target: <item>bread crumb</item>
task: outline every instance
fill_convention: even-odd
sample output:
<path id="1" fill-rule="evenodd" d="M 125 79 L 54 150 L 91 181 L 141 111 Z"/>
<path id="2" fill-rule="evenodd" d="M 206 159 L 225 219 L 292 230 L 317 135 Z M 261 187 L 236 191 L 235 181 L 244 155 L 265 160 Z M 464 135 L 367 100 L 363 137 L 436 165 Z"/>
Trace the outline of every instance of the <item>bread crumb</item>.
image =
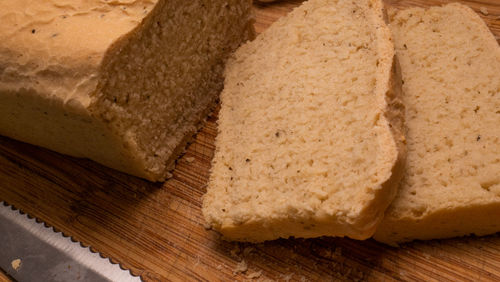
<path id="1" fill-rule="evenodd" d="M 235 245 L 235 246 L 230 252 L 231 257 L 238 259 L 240 259 L 239 254 L 241 250 L 240 249 L 239 245 Z"/>
<path id="2" fill-rule="evenodd" d="M 195 262 L 194 266 L 198 266 L 200 264 L 201 260 L 199 256 L 197 256 L 195 260 Z"/>
<path id="3" fill-rule="evenodd" d="M 205 222 L 203 225 L 204 229 L 207 230 L 207 231 L 212 229 L 212 226 L 208 223 Z"/>
<path id="4" fill-rule="evenodd" d="M 259 271 L 250 273 L 245 277 L 248 279 L 253 279 L 260 278 L 260 277 L 262 274 L 262 270 Z"/>
<path id="5" fill-rule="evenodd" d="M 12 268 L 16 271 L 18 271 L 19 267 L 20 269 L 21 263 L 21 259 L 14 259 L 11 263 Z"/>
<path id="6" fill-rule="evenodd" d="M 247 264 L 245 260 L 243 260 L 237 264 L 235 269 L 233 270 L 233 274 L 243 273 L 247 271 L 248 269 L 248 268 Z"/>
<path id="7" fill-rule="evenodd" d="M 280 277 L 282 279 L 287 282 L 291 280 L 293 277 L 293 273 L 289 273 L 285 274 L 281 274 Z"/>
<path id="8" fill-rule="evenodd" d="M 346 270 L 343 274 L 343 277 L 348 278 L 352 271 L 352 269 L 350 268 L 348 268 L 347 271 Z"/>
<path id="9" fill-rule="evenodd" d="M 243 254 L 245 256 L 247 256 L 256 250 L 255 249 L 254 247 L 246 247 L 245 249 L 244 247 Z"/>
<path id="10" fill-rule="evenodd" d="M 342 248 L 340 247 L 336 247 L 334 253 L 336 256 L 342 256 Z"/>
<path id="11" fill-rule="evenodd" d="M 488 15 L 489 14 L 487 8 L 485 7 L 481 7 L 479 8 L 481 13 L 484 15 Z"/>
<path id="12" fill-rule="evenodd" d="M 219 265 L 215 268 L 218 270 L 222 270 L 223 267 L 222 264 Z"/>
<path id="13" fill-rule="evenodd" d="M 185 159 L 187 163 L 190 163 L 194 161 L 196 159 L 193 157 L 186 157 Z"/>
<path id="14" fill-rule="evenodd" d="M 166 176 L 166 179 L 169 179 L 173 177 L 173 174 L 169 172 L 167 172 L 165 176 Z"/>

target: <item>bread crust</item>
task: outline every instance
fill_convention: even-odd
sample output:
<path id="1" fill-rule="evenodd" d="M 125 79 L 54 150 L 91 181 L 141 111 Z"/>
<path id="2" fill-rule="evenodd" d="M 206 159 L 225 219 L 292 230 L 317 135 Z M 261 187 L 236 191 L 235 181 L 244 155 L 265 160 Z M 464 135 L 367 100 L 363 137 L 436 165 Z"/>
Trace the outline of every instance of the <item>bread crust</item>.
<path id="1" fill-rule="evenodd" d="M 0 31 L 0 134 L 76 157 L 88 158 L 112 168 L 153 181 L 162 181 L 168 176 L 176 158 L 181 154 L 192 135 L 203 125 L 203 121 L 215 105 L 218 94 L 222 87 L 222 66 L 230 51 L 242 42 L 254 36 L 253 21 L 250 11 L 251 0 L 236 0 L 231 2 L 234 11 L 242 13 L 238 19 L 219 17 L 226 22 L 219 25 L 223 31 L 211 42 L 221 47 L 207 50 L 199 61 L 199 69 L 206 70 L 199 80 L 188 86 L 182 85 L 174 91 L 163 90 L 170 80 L 176 83 L 175 77 L 182 66 L 170 70 L 163 64 L 153 67 L 144 65 L 137 60 L 160 62 L 167 56 L 177 56 L 173 53 L 142 54 L 138 49 L 151 50 L 164 41 L 165 36 L 170 36 L 167 29 L 162 28 L 173 24 L 166 21 L 163 16 L 170 8 L 169 4 L 182 8 L 196 6 L 196 0 L 187 4 L 179 1 L 145 0 L 110 4 L 100 1 L 74 1 L 63 5 L 57 1 L 23 1 L 3 1 L 0 8 L 0 17 L 4 24 L 18 27 L 14 31 L 6 28 Z M 145 99 L 135 102 L 140 106 L 145 105 L 152 114 L 146 114 L 138 107 L 126 105 L 130 95 L 119 84 L 124 85 L 132 80 L 143 88 L 133 93 Z M 143 136 L 139 130 L 143 124 L 152 124 L 161 129 L 169 125 L 171 136 L 161 136 L 165 131 L 159 129 L 156 136 Z M 179 105 L 171 102 L 166 109 L 148 97 L 166 97 L 159 100 L 166 100 L 173 95 L 170 100 L 199 96 L 209 98 L 186 101 Z M 184 118 L 182 111 L 169 119 L 165 113 L 178 111 L 183 108 L 189 116 Z M 125 117 L 129 120 L 141 120 L 142 124 L 133 126 L 124 123 Z M 152 150 L 148 144 L 149 139 L 161 139 Z M 179 16 L 178 21 L 194 22 L 200 20 Z M 213 1 L 208 7 L 228 4 L 221 1 Z M 152 73 L 147 80 L 141 81 L 140 75 L 146 76 L 147 72 Z M 162 84 L 154 91 L 144 88 Z M 198 54 L 180 54 L 188 59 Z M 165 30 L 165 34 L 153 34 L 152 30 L 160 32 Z M 31 13 L 23 13 L 28 5 Z M 151 46 L 140 46 L 148 41 Z M 220 13 L 212 10 L 210 15 Z"/>

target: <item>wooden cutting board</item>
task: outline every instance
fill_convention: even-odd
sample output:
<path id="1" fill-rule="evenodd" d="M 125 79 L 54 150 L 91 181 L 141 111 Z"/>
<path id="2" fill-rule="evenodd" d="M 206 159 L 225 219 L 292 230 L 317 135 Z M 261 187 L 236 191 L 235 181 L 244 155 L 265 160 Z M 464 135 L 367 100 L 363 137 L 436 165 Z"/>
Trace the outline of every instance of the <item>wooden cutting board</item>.
<path id="1" fill-rule="evenodd" d="M 481 238 L 473 237 L 410 243 L 397 248 L 389 247 L 371 240 L 364 241 L 336 238 L 281 240 L 260 244 L 224 243 L 215 232 L 205 230 L 200 210 L 202 196 L 205 192 L 216 132 L 216 112 L 200 132 L 183 157 L 179 159 L 173 178 L 165 183 L 152 183 L 108 169 L 90 161 L 68 157 L 0 136 L 0 199 L 41 220 L 108 257 L 147 281 L 186 280 L 286 280 L 301 281 L 334 280 L 381 280 L 500 281 L 500 238 L 498 234 Z M 288 12 L 303 1 L 283 1 L 273 4 L 255 6 L 257 17 L 256 30 L 261 32 L 277 19 Z M 479 12 L 481 7 L 487 8 L 488 14 L 480 13 L 494 33 L 500 37 L 500 1 L 496 0 L 463 1 Z M 388 5 L 399 7 L 416 5 L 421 6 L 443 3 L 447 1 L 402 0 L 398 1 L 386 1 Z M 492 220 L 500 220 L 500 215 L 492 215 Z"/>

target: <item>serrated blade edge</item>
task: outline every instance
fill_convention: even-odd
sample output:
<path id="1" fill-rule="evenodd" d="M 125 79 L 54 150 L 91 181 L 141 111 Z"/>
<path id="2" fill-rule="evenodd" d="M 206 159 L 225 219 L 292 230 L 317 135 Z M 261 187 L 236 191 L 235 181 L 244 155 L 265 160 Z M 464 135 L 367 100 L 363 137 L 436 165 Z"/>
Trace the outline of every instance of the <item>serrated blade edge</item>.
<path id="1" fill-rule="evenodd" d="M 30 219 L 26 214 L 21 214 L 18 210 L 14 210 L 3 202 L 0 202 L 0 255 L 0 267 L 15 279 L 19 281 L 113 281 L 136 282 L 142 279 L 132 276 L 129 271 L 123 269 L 117 264 L 113 264 L 106 258 L 101 257 L 99 253 L 93 253 L 89 247 L 82 247 L 79 242 L 73 242 L 70 237 L 66 237 L 60 232 L 56 232 L 51 228 L 45 227 L 43 223 L 38 223 L 34 218 Z M 20 266 L 16 267 L 12 263 L 19 258 Z"/>

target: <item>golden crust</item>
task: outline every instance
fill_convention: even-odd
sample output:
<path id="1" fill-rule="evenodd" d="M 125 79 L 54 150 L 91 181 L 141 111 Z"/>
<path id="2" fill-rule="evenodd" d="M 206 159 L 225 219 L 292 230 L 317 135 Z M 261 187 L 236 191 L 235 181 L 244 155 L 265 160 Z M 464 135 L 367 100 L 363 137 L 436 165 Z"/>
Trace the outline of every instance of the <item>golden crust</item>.
<path id="1" fill-rule="evenodd" d="M 19 1 L 1 1 L 0 6 L 0 110 L 0 134 L 77 157 L 86 157 L 118 170 L 154 181 L 165 180 L 176 156 L 183 150 L 187 141 L 200 125 L 208 110 L 212 108 L 222 86 L 223 66 L 229 53 L 244 41 L 252 37 L 253 31 L 250 0 L 190 1 L 173 1 L 157 0 L 76 1 L 62 0 L 42 1 L 23 0 Z"/>

